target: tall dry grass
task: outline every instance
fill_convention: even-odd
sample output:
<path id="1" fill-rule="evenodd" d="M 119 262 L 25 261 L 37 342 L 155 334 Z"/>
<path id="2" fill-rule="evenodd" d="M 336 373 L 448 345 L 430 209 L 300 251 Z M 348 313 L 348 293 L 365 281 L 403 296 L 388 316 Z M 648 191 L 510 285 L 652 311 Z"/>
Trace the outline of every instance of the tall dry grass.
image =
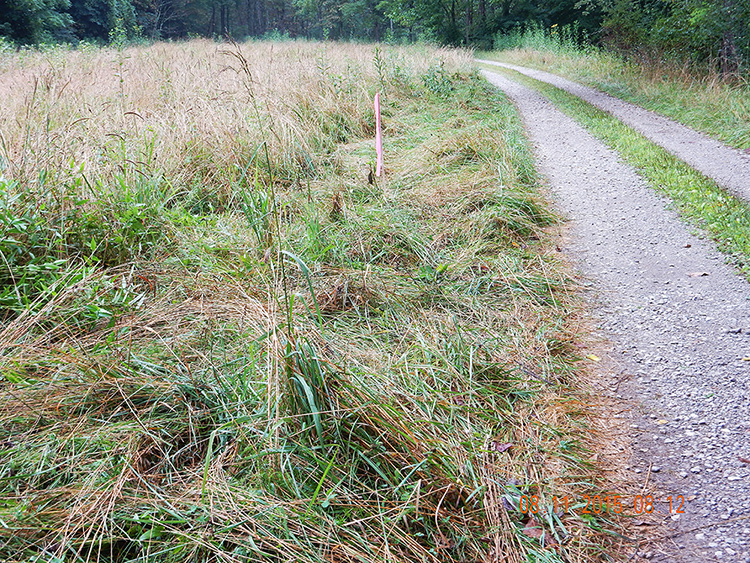
<path id="1" fill-rule="evenodd" d="M 329 164 L 326 157 L 339 142 L 368 135 L 372 129 L 371 95 L 391 77 L 377 75 L 372 48 L 343 43 L 334 47 L 314 43 L 294 42 L 233 45 L 202 40 L 140 48 L 25 53 L 23 57 L 5 54 L 2 61 L 0 129 L 3 134 L 1 155 L 8 169 L 4 173 L 30 187 L 37 183 L 40 170 L 59 177 L 60 182 L 82 163 L 88 183 L 107 182 L 121 174 L 153 176 L 161 175 L 177 188 L 202 182 L 226 189 L 227 178 L 263 143 L 267 144 L 279 177 L 289 180 Z M 467 71 L 471 62 L 468 54 L 460 51 L 423 51 L 426 56 L 407 56 L 404 50 L 389 47 L 387 56 L 405 76 L 419 76 L 438 58 L 457 70 Z"/>

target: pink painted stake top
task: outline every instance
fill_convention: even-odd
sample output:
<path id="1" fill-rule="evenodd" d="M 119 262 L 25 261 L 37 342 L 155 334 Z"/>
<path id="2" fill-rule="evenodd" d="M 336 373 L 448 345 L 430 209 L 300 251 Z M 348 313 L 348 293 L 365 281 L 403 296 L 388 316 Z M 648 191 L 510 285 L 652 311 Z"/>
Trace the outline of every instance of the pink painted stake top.
<path id="1" fill-rule="evenodd" d="M 383 155 L 382 138 L 381 125 L 380 102 L 379 92 L 375 94 L 374 103 L 376 127 L 376 134 L 375 141 L 377 157 L 375 176 L 379 177 L 382 175 L 383 169 Z"/>

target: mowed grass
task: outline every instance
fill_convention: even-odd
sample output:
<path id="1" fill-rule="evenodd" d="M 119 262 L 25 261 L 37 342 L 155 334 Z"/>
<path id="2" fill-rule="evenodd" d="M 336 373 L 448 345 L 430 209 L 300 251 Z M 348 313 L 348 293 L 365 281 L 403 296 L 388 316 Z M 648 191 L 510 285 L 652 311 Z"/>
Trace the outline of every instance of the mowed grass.
<path id="1" fill-rule="evenodd" d="M 671 118 L 737 148 L 750 149 L 750 88 L 745 79 L 724 79 L 716 73 L 702 73 L 659 57 L 649 57 L 641 60 L 636 56 L 629 60 L 618 55 L 591 48 L 581 48 L 569 41 L 556 41 L 554 37 L 542 37 L 538 29 L 534 34 L 533 46 L 481 54 L 481 58 L 485 58 L 549 71 L 593 87 Z"/>
<path id="2" fill-rule="evenodd" d="M 470 54 L 454 51 L 304 43 L 221 44 L 196 41 L 117 50 L 53 51 L 2 55 L 0 222 L 0 560 L 26 561 L 593 561 L 617 556 L 607 518 L 553 510 L 553 495 L 600 494 L 608 484 L 598 478 L 589 461 L 593 419 L 576 377 L 576 300 L 546 228 L 557 221 L 540 198 L 531 156 L 515 109 L 472 71 Z M 382 91 L 386 162 L 385 178 L 374 178 L 374 92 Z M 518 509 L 522 495 L 538 497 L 539 513 L 532 519 Z"/>

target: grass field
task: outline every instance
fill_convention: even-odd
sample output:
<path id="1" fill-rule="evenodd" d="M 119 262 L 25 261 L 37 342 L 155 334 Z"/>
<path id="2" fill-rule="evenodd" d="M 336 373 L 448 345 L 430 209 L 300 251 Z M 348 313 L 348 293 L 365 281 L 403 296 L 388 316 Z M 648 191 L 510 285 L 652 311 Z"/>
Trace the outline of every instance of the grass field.
<path id="1" fill-rule="evenodd" d="M 408 49 L 296 42 L 232 44 L 196 41 L 119 49 L 0 54 L 0 253 L 0 559 L 10 562 L 363 561 L 593 561 L 617 558 L 623 538 L 602 532 L 615 526 L 605 516 L 581 515 L 580 505 L 555 513 L 552 495 L 599 493 L 612 484 L 599 479 L 592 463 L 596 421 L 580 382 L 576 285 L 559 260 L 549 228 L 558 222 L 540 195 L 532 159 L 515 110 L 472 71 L 470 53 L 418 47 Z M 383 96 L 386 176 L 374 178 L 374 92 Z M 522 496 L 539 498 L 535 518 L 517 509 Z"/>

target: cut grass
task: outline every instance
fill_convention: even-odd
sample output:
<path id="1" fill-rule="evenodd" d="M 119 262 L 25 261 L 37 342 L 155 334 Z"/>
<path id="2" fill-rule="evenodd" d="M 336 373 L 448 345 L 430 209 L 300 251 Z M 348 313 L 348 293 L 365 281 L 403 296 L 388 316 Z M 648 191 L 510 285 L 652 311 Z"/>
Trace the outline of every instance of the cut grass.
<path id="1" fill-rule="evenodd" d="M 643 63 L 634 60 L 628 61 L 619 56 L 590 48 L 584 49 L 571 44 L 563 48 L 548 48 L 541 45 L 536 48 L 515 49 L 499 52 L 481 53 L 481 57 L 549 71 L 593 87 L 666 116 L 722 141 L 731 146 L 742 149 L 750 148 L 750 90 L 745 82 L 727 82 L 716 74 L 702 76 L 663 61 L 653 60 Z"/>
<path id="2" fill-rule="evenodd" d="M 611 536 L 599 532 L 607 519 L 550 514 L 551 496 L 599 491 L 606 485 L 590 467 L 586 441 L 573 447 L 590 423 L 576 376 L 573 283 L 559 263 L 545 229 L 555 221 L 537 192 L 537 179 L 522 127 L 512 106 L 471 71 L 467 53 L 427 49 L 375 51 L 372 47 L 305 43 L 222 45 L 199 42 L 2 60 L 18 87 L 2 115 L 5 124 L 18 117 L 18 127 L 7 133 L 3 230 L 5 314 L 0 332 L 0 558 L 6 561 L 548 561 L 608 559 L 618 552 Z M 376 90 L 383 91 L 387 178 L 368 178 L 374 158 L 371 99 Z M 523 532 L 530 519 L 516 508 L 522 494 L 541 497 L 543 538 Z M 90 119 L 90 136 L 77 136 L 78 119 Z M 30 95 L 39 112 L 18 112 Z M 111 134 L 117 153 L 105 148 Z"/>
<path id="3" fill-rule="evenodd" d="M 669 197 L 678 211 L 691 222 L 707 232 L 716 242 L 719 249 L 729 255 L 731 261 L 750 279 L 750 205 L 728 193 L 715 183 L 617 119 L 575 96 L 553 86 L 506 69 L 501 69 L 502 73 L 536 90 L 551 100 L 558 107 L 619 153 L 630 164 L 636 168 L 652 188 Z M 498 67 L 491 67 L 492 72 L 498 72 Z"/>

